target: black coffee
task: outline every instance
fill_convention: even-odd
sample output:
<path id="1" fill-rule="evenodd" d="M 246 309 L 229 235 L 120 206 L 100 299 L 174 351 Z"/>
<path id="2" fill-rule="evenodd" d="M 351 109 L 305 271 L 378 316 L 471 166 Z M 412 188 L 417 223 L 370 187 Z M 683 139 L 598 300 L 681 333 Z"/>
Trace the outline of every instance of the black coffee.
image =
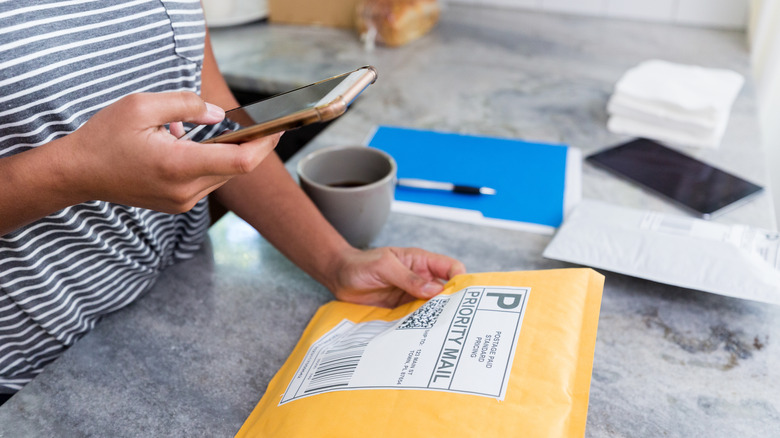
<path id="1" fill-rule="evenodd" d="M 363 186 L 369 184 L 370 184 L 370 182 L 362 181 L 342 181 L 344 182 L 340 182 L 328 184 L 329 187 L 340 188 L 346 188 Z"/>

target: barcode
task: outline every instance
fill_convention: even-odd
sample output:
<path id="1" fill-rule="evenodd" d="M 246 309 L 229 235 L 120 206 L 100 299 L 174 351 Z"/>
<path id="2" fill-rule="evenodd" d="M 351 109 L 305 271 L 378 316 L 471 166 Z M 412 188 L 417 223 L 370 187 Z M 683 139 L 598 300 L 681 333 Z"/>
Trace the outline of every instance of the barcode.
<path id="1" fill-rule="evenodd" d="M 419 308 L 405 319 L 399 326 L 398 329 L 427 329 L 433 327 L 442 311 L 449 300 L 449 297 L 438 297 L 433 299 L 432 299 Z"/>
<path id="2" fill-rule="evenodd" d="M 331 348 L 324 353 L 304 393 L 308 394 L 347 386 L 359 363 L 368 344 L 381 333 L 393 326 L 396 322 L 376 321 L 371 321 L 357 325 L 347 333 Z"/>

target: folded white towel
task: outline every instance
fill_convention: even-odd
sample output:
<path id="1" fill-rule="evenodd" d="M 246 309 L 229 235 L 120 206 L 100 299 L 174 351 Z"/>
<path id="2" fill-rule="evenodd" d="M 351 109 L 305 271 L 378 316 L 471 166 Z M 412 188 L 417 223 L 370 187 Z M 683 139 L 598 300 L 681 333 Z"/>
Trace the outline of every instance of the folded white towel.
<path id="1" fill-rule="evenodd" d="M 629 118 L 614 115 L 609 118 L 607 127 L 610 131 L 615 133 L 647 138 L 677 145 L 701 148 L 717 148 L 725 131 L 725 124 L 721 126 L 718 130 L 712 132 L 707 135 L 696 135 L 676 129 L 672 129 L 655 124 L 647 123 Z"/>
<path id="2" fill-rule="evenodd" d="M 660 124 L 671 129 L 679 129 L 697 135 L 705 135 L 711 132 L 724 123 L 723 117 L 729 117 L 725 111 L 721 114 L 717 121 L 692 114 L 676 111 L 672 112 L 660 111 L 658 105 L 646 101 L 621 94 L 613 94 L 608 101 L 607 111 L 611 115 L 620 116 L 650 123 Z"/>
<path id="3" fill-rule="evenodd" d="M 699 147 L 718 147 L 730 115 L 731 108 L 745 80 L 739 73 L 729 70 L 678 64 L 660 60 L 648 60 L 627 71 L 616 84 L 615 91 L 608 104 L 608 111 L 612 116 L 607 127 L 614 132 L 651 138 Z"/>
<path id="4" fill-rule="evenodd" d="M 739 73 L 724 69 L 706 68 L 698 66 L 678 64 L 660 60 L 649 60 L 641 63 L 637 66 L 628 70 L 616 84 L 615 93 L 633 97 L 648 102 L 657 104 L 660 110 L 676 111 L 708 118 L 715 121 L 719 112 L 730 108 L 744 82 L 744 78 Z"/>

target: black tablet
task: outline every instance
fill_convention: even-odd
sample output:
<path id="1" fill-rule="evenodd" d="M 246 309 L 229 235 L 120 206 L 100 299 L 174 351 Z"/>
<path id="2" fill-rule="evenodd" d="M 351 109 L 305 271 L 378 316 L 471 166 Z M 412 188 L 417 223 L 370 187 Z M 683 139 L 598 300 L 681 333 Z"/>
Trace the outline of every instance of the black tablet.
<path id="1" fill-rule="evenodd" d="M 588 156 L 586 160 L 659 194 L 703 218 L 709 218 L 726 210 L 762 191 L 762 187 L 675 150 L 648 139 L 637 139 Z"/>

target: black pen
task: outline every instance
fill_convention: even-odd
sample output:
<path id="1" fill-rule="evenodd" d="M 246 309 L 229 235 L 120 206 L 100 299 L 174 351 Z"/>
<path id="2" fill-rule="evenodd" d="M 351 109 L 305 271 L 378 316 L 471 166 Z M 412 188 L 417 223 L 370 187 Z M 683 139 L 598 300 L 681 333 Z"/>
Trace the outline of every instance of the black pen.
<path id="1" fill-rule="evenodd" d="M 495 195 L 497 190 L 487 187 L 481 187 L 462 185 L 446 182 L 433 181 L 413 178 L 400 178 L 396 181 L 398 186 L 422 189 L 449 191 L 455 193 L 479 195 Z"/>

